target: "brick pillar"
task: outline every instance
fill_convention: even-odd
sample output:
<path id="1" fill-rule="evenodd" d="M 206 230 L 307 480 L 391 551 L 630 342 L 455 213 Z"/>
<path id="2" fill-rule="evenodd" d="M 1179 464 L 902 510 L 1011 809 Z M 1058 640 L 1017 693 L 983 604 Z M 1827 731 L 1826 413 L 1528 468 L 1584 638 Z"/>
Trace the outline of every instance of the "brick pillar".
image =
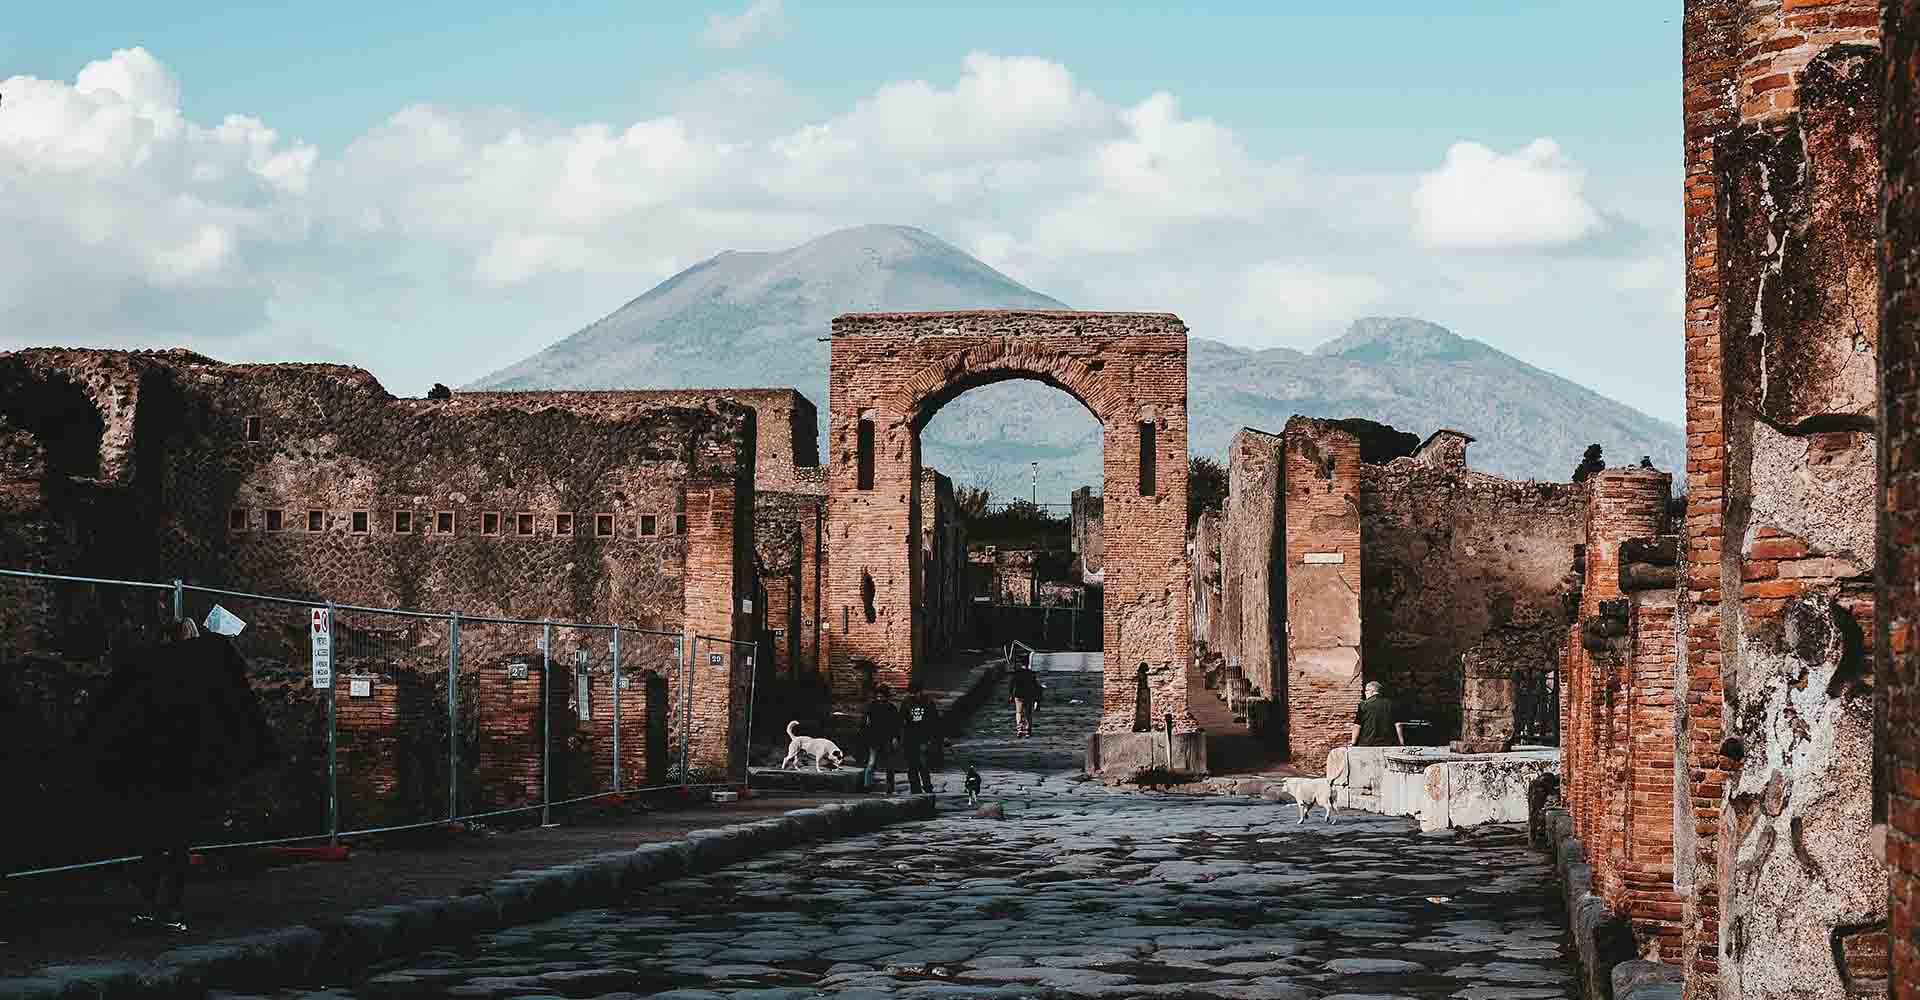
<path id="1" fill-rule="evenodd" d="M 542 794 L 543 721 L 539 716 L 543 673 L 536 632 L 527 631 L 521 636 L 529 645 L 517 655 L 503 654 L 481 663 L 478 669 L 477 757 L 474 768 L 477 787 L 476 805 L 481 809 L 509 808 L 540 803 Z M 566 730 L 568 665 L 556 662 L 550 666 L 553 682 L 548 693 L 548 716 L 545 721 L 557 733 Z M 524 676 L 519 676 L 519 666 L 525 666 Z"/>
<path id="2" fill-rule="evenodd" d="M 1629 738 L 1622 846 L 1618 860 L 1620 896 L 1606 901 L 1630 920 L 1638 942 L 1651 942 L 1661 960 L 1676 964 L 1681 960 L 1681 901 L 1674 884 L 1674 748 L 1677 594 L 1671 587 L 1632 593 L 1629 628 L 1632 643 L 1626 729 Z"/>
<path id="3" fill-rule="evenodd" d="M 332 690 L 336 708 L 336 757 L 341 829 L 385 825 L 395 820 L 404 804 L 393 801 L 398 787 L 402 739 L 399 685 L 388 678 L 370 674 L 338 675 Z M 356 681 L 364 687 L 366 695 L 353 695 Z"/>
<path id="4" fill-rule="evenodd" d="M 647 774 L 645 672 L 639 665 L 623 665 L 621 680 L 624 687 L 616 692 L 611 667 L 597 667 L 590 675 L 589 719 L 578 724 L 578 730 L 589 738 L 590 786 L 579 790 L 578 794 L 611 790 L 614 753 L 614 697 L 619 697 L 619 732 L 622 787 L 627 788 L 641 787 Z"/>
<path id="5" fill-rule="evenodd" d="M 1884 160 L 1880 382 L 1880 425 L 1885 432 L 1880 445 L 1881 511 L 1878 527 L 1877 646 L 1880 656 L 1875 675 L 1882 695 L 1876 732 L 1880 766 L 1877 820 L 1886 825 L 1893 997 L 1920 997 L 1920 928 L 1915 919 L 1920 900 L 1920 92 L 1920 0 L 1894 0 L 1886 5 L 1887 75 Z"/>
<path id="6" fill-rule="evenodd" d="M 1361 572 L 1359 497 L 1361 465 L 1359 440 L 1354 434 L 1313 418 L 1293 417 L 1284 430 L 1283 507 L 1286 667 L 1285 693 L 1290 757 L 1300 766 L 1316 772 L 1332 748 L 1346 744 L 1363 687 L 1360 604 Z"/>

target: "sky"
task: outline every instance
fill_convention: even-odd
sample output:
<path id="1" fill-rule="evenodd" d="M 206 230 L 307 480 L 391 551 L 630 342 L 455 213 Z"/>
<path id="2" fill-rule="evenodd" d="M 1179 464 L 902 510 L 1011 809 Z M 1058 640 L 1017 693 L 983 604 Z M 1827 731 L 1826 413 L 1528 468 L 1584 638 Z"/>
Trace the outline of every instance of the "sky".
<path id="1" fill-rule="evenodd" d="M 333 360 L 365 365 L 398 395 L 468 382 L 547 346 L 681 270 L 723 250 L 778 250 L 850 224 L 918 225 L 1074 308 L 1175 311 L 1196 335 L 1251 348 L 1311 349 L 1362 315 L 1419 315 L 1676 423 L 1682 406 L 1679 15 L 1674 3 L 1500 3 L 1324 5 L 1209 2 L 1198 12 L 1032 3 L 558 2 L 495 11 L 475 4 L 339 2 L 303 7 L 105 2 L 26 5 L 0 20 L 0 350 L 33 345 L 186 346 L 224 360 Z"/>

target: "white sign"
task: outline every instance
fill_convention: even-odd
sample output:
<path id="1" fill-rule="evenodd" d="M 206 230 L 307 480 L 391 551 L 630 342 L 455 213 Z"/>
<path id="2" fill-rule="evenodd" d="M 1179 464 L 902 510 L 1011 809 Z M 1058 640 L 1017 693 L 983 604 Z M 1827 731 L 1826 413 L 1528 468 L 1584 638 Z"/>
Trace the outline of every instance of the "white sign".
<path id="1" fill-rule="evenodd" d="M 536 640 L 536 649 L 543 652 L 547 651 L 547 639 L 544 631 Z"/>
<path id="2" fill-rule="evenodd" d="M 1303 558 L 1304 564 L 1343 564 L 1345 560 L 1344 553 L 1337 552 L 1329 553 L 1306 553 Z"/>
<path id="3" fill-rule="evenodd" d="M 245 622 L 229 612 L 217 603 L 210 611 L 204 623 L 208 630 L 217 634 L 231 637 L 239 635 L 246 626 Z"/>
<path id="4" fill-rule="evenodd" d="M 371 697 L 371 678 L 349 678 L 350 697 Z"/>
<path id="5" fill-rule="evenodd" d="M 328 689 L 332 688 L 331 634 L 330 611 L 326 608 L 312 608 L 311 615 L 312 687 L 316 689 Z"/>
<path id="6" fill-rule="evenodd" d="M 509 680 L 524 680 L 529 678 L 529 666 L 525 663 L 509 663 L 507 670 Z"/>
<path id="7" fill-rule="evenodd" d="M 754 608 L 752 599 L 743 599 L 742 604 L 742 613 L 752 614 Z"/>

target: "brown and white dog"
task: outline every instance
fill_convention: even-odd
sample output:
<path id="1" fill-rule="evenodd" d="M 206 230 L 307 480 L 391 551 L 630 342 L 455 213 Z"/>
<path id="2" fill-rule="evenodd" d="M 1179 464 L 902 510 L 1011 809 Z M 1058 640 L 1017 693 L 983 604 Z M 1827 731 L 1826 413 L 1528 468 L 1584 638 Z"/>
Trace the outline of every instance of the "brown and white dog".
<path id="1" fill-rule="evenodd" d="M 1311 808 L 1316 805 L 1324 807 L 1324 818 L 1328 824 L 1334 823 L 1334 801 L 1331 778 L 1306 778 L 1295 777 L 1284 779 L 1281 783 L 1282 790 L 1299 805 L 1300 813 L 1298 824 L 1304 824 Z"/>
<path id="2" fill-rule="evenodd" d="M 825 738 L 796 735 L 798 720 L 789 721 L 786 731 L 790 739 L 789 751 L 781 764 L 781 769 L 787 769 L 796 765 L 800 754 L 805 753 L 813 757 L 817 771 L 824 770 L 823 764 L 839 768 L 847 756 L 834 742 Z"/>

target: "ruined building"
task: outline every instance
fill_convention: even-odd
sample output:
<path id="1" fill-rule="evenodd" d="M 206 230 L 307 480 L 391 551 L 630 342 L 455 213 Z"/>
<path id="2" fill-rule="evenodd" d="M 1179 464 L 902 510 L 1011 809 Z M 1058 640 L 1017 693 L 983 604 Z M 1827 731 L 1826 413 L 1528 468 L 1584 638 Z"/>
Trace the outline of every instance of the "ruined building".
<path id="1" fill-rule="evenodd" d="M 1425 441 L 1369 421 L 1294 417 L 1278 435 L 1246 428 L 1233 437 L 1228 455 L 1229 493 L 1223 511 L 1201 515 L 1191 543 L 1196 657 L 1214 672 L 1215 691 L 1272 746 L 1302 767 L 1316 768 L 1334 746 L 1345 745 L 1364 681 L 1380 680 L 1411 724 L 1410 739 L 1433 744 L 1464 736 L 1500 741 L 1515 734 L 1517 693 L 1555 677 L 1579 584 L 1574 561 L 1586 534 L 1586 488 L 1580 485 L 1513 482 L 1466 468 L 1467 434 L 1438 430 Z"/>

